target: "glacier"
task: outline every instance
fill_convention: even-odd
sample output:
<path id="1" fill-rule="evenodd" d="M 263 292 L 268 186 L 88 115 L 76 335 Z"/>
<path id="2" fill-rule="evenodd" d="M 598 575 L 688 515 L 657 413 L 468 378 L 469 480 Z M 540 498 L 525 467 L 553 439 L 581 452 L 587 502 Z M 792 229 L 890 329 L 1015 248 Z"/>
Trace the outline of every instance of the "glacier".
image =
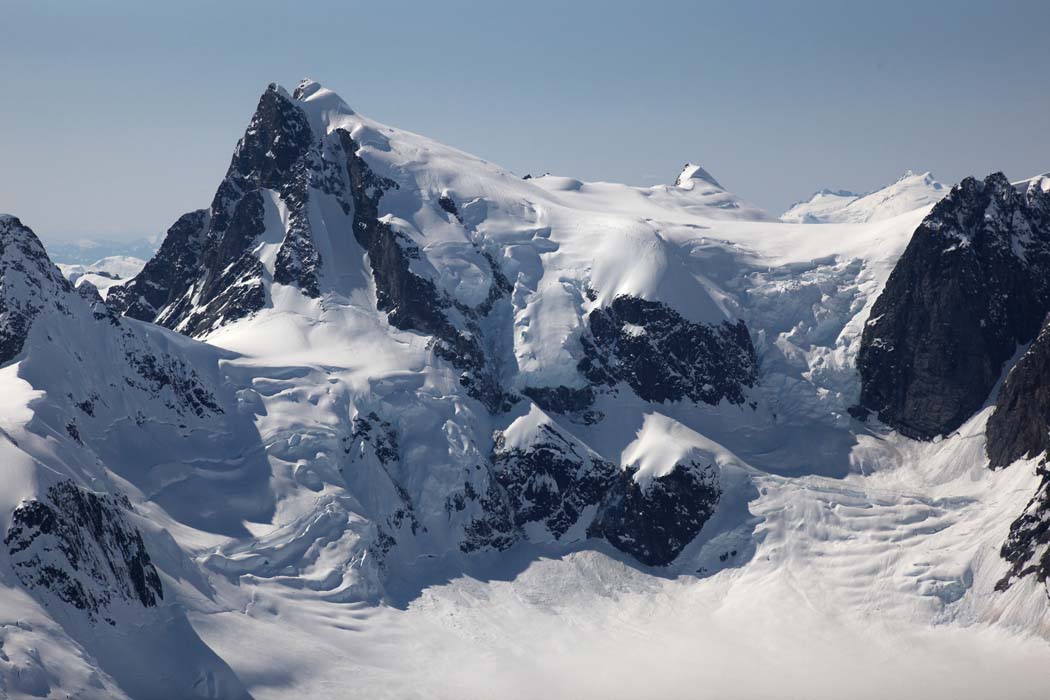
<path id="1" fill-rule="evenodd" d="M 916 232 L 953 190 L 924 173 L 862 197 L 830 192 L 778 219 L 735 195 L 698 164 L 688 163 L 673 184 L 640 187 L 551 175 L 527 178 L 419 135 L 374 122 L 313 80 L 292 89 L 267 87 L 210 205 L 180 217 L 149 262 L 113 261 L 61 273 L 29 228 L 11 215 L 0 219 L 0 440 L 6 464 L 0 511 L 0 695 L 151 698 L 432 697 L 610 697 L 707 694 L 717 697 L 1043 697 L 1050 689 L 1050 592 L 1035 574 L 998 587 L 1012 566 L 999 552 L 1040 488 L 1039 453 L 990 470 L 985 434 L 999 386 L 959 427 L 927 440 L 913 439 L 864 410 L 858 360 L 876 303 Z"/>

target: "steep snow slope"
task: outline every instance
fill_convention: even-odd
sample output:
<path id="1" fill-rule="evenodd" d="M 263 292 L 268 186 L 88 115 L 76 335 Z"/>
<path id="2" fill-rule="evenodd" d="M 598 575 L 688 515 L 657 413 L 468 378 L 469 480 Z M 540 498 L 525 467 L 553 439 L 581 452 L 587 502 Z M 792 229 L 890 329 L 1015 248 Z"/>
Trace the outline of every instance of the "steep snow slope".
<path id="1" fill-rule="evenodd" d="M 916 174 L 908 171 L 894 183 L 864 195 L 860 195 L 846 191 L 833 191 L 825 189 L 814 194 L 809 200 L 797 203 L 781 216 L 782 221 L 796 223 L 860 223 L 888 219 L 910 211 L 925 208 L 939 201 L 949 190 L 929 173 Z"/>
<path id="2" fill-rule="evenodd" d="M 215 368 L 220 353 L 173 334 L 115 316 L 89 286 L 75 291 L 50 261 L 33 233 L 12 216 L 0 216 L 0 357 L 4 399 L 0 420 L 0 448 L 4 455 L 4 487 L 0 492 L 0 528 L 5 534 L 0 557 L 0 692 L 14 697 L 60 695 L 105 698 L 128 694 L 135 698 L 190 697 L 246 697 L 246 692 L 227 665 L 202 643 L 171 594 L 174 580 L 208 589 L 189 560 L 153 516 L 158 504 L 171 504 L 170 512 L 181 512 L 169 498 L 181 490 L 178 499 L 201 523 L 210 495 L 209 473 L 229 480 L 232 493 L 245 490 L 233 466 L 192 465 L 194 447 L 209 460 L 222 459 L 221 451 L 206 446 L 230 441 L 232 427 L 219 403 L 223 394 Z M 150 473 L 142 462 L 152 452 L 173 461 L 166 475 Z"/>
<path id="3" fill-rule="evenodd" d="M 1009 569 L 997 552 L 1039 482 L 1029 461 L 993 473 L 984 455 L 986 409 L 937 443 L 918 443 L 850 415 L 861 393 L 855 359 L 872 306 L 929 206 L 817 226 L 777 222 L 733 196 L 699 166 L 687 166 L 675 185 L 639 188 L 550 176 L 524 180 L 478 158 L 365 118 L 318 84 L 306 80 L 291 94 L 274 85 L 266 90 L 210 207 L 183 215 L 138 277 L 110 290 L 111 309 L 207 341 L 207 346 L 128 318 L 117 325 L 198 374 L 160 385 L 184 396 L 138 402 L 105 385 L 95 389 L 108 406 L 95 421 L 80 414 L 79 375 L 55 378 L 37 367 L 70 366 L 76 343 L 37 344 L 8 381 L 16 427 L 60 436 L 73 415 L 83 447 L 75 448 L 101 491 L 128 493 L 164 591 L 255 697 L 439 697 L 532 696 L 545 689 L 559 697 L 683 692 L 682 675 L 719 697 L 882 696 L 921 688 L 924 697 L 953 697 L 977 686 L 1019 698 L 1045 695 L 1047 589 L 1029 576 L 1003 592 L 994 588 Z M 119 353 L 99 340 L 106 373 L 128 373 Z M 216 408 L 183 416 L 199 387 Z M 72 683 L 93 660 L 63 664 Z M 128 695 L 142 688 L 107 670 Z M 772 668 L 768 684 L 752 668 Z M 41 390 L 55 402 L 31 403 Z"/>

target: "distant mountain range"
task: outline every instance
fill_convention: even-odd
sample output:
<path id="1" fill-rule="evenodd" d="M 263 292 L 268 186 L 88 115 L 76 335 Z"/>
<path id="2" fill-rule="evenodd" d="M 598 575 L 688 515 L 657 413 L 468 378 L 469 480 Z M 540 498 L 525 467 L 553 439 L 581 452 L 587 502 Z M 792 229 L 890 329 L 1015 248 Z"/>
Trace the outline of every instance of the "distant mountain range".
<path id="1" fill-rule="evenodd" d="M 56 264 L 89 265 L 105 258 L 128 257 L 146 260 L 153 256 L 160 244 L 145 238 L 126 240 L 118 240 L 99 238 L 79 238 L 77 239 L 44 239 L 44 244 L 50 257 Z"/>

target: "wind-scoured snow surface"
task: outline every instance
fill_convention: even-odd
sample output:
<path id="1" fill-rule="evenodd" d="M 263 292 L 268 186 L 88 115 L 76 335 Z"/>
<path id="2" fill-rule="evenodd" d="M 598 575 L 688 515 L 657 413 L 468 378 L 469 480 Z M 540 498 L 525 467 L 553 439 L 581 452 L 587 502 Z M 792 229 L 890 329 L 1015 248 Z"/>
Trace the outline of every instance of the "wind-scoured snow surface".
<path id="1" fill-rule="evenodd" d="M 673 184 L 642 188 L 553 176 L 525 179 L 473 156 L 363 117 L 318 83 L 305 81 L 292 93 L 273 85 L 266 92 L 211 206 L 183 216 L 141 274 L 108 288 L 108 307 L 87 283 L 73 289 L 18 220 L 5 218 L 0 320 L 0 448 L 7 454 L 0 524 L 10 540 L 0 551 L 0 695 L 48 697 L 199 697 L 572 697 L 869 698 L 1044 697 L 1050 692 L 1048 590 L 1032 576 L 996 591 L 1009 566 L 998 551 L 1040 483 L 1032 460 L 992 472 L 984 451 L 989 405 L 944 440 L 919 443 L 849 414 L 861 392 L 855 360 L 871 307 L 934 199 L 926 179 L 877 192 L 864 214 L 817 226 L 776 221 L 690 163 Z M 111 514 L 102 528 L 80 512 Z"/>

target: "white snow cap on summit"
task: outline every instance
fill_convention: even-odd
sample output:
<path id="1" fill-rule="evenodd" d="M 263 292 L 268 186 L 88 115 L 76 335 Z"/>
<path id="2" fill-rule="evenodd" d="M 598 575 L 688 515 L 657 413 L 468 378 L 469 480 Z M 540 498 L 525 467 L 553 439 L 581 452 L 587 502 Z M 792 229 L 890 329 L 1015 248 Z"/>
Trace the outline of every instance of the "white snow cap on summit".
<path id="1" fill-rule="evenodd" d="M 1022 194 L 1026 192 L 1031 188 L 1040 188 L 1045 192 L 1050 192 L 1050 172 L 1045 173 L 1021 180 L 1012 183 L 1016 190 Z"/>
<path id="2" fill-rule="evenodd" d="M 648 487 L 654 480 L 666 476 L 682 465 L 694 462 L 700 465 L 714 465 L 720 468 L 727 465 L 740 465 L 739 459 L 724 447 L 668 416 L 654 412 L 644 415 L 642 427 L 637 431 L 635 440 L 626 446 L 621 455 L 621 467 L 636 469 L 632 479 L 644 488 Z"/>
<path id="3" fill-rule="evenodd" d="M 309 78 L 302 78 L 294 92 L 296 99 L 305 100 L 316 93 L 323 88 L 321 84 Z"/>
<path id="4" fill-rule="evenodd" d="M 303 78 L 293 92 L 292 97 L 306 113 L 315 132 L 321 134 L 328 133 L 336 128 L 342 127 L 352 131 L 359 121 L 355 112 L 338 94 L 309 78 Z"/>
<path id="5" fill-rule="evenodd" d="M 355 113 L 340 96 L 333 91 L 325 87 L 318 82 L 308 78 L 303 78 L 299 83 L 293 93 L 293 98 L 301 103 L 307 103 L 320 109 L 333 110 L 346 115 L 351 115 Z"/>
<path id="6" fill-rule="evenodd" d="M 686 163 L 683 169 L 675 181 L 675 186 L 685 189 L 692 189 L 694 185 L 693 180 L 701 180 L 720 189 L 724 189 L 721 185 L 712 175 L 699 165 L 692 163 Z"/>

